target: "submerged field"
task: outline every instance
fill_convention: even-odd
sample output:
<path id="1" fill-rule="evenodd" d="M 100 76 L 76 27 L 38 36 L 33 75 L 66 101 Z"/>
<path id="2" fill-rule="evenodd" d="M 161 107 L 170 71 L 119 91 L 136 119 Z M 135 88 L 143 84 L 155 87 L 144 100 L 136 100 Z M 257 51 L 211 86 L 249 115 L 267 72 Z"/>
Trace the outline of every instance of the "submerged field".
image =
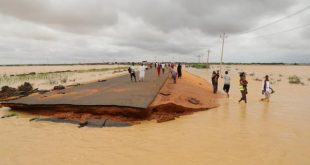
<path id="1" fill-rule="evenodd" d="M 124 128 L 109 128 L 101 129 L 93 128 L 79 129 L 72 125 L 64 124 L 29 122 L 30 116 L 24 115 L 4 119 L 0 119 L 0 153 L 1 157 L 0 164 L 103 164 L 160 164 L 247 164 L 270 165 L 277 164 L 294 164 L 305 165 L 310 164 L 309 156 L 310 150 L 310 123 L 308 119 L 310 115 L 309 107 L 310 81 L 310 66 L 287 66 L 229 65 L 222 68 L 230 71 L 231 79 L 231 87 L 230 98 L 221 98 L 219 107 L 209 110 L 181 117 L 175 120 L 159 124 L 154 121 L 146 121 L 141 124 Z M 240 97 L 238 72 L 245 71 L 249 82 L 248 104 L 238 103 Z M 262 98 L 261 85 L 263 78 L 266 74 L 270 75 L 273 87 L 276 92 L 272 95 L 270 103 L 258 101 Z M 188 71 L 209 81 L 211 80 L 211 71 L 219 69 L 218 66 L 211 66 L 210 70 L 189 68 Z M 291 83 L 294 76 L 298 77 L 301 83 Z M 92 78 L 93 73 L 89 72 L 82 76 Z M 219 90 L 222 91 L 223 80 L 220 78 Z M 7 114 L 7 110 L 1 109 L 0 116 Z M 111 71 L 106 76 L 114 76 Z M 29 73 L 39 71 L 30 69 Z M 98 76 L 94 80 L 102 77 Z"/>
<path id="2" fill-rule="evenodd" d="M 42 90 L 48 90 L 53 88 L 53 86 L 59 85 L 63 85 L 65 86 L 70 85 L 74 85 L 80 83 L 84 83 L 119 75 L 120 74 L 124 74 L 125 71 L 127 71 L 127 66 L 121 65 L 71 65 L 66 66 L 0 66 L 0 87 L 6 85 L 16 87 L 24 83 L 24 82 L 28 82 L 32 84 L 34 88 L 38 88 Z"/>

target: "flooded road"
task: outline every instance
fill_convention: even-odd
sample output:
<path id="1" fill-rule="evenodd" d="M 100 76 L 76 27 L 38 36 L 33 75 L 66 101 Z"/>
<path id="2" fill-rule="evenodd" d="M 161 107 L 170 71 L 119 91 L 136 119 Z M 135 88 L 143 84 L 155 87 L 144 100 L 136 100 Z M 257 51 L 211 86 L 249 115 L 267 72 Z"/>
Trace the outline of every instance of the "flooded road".
<path id="1" fill-rule="evenodd" d="M 182 116 L 176 120 L 159 124 L 152 121 L 147 121 L 135 126 L 123 128 L 77 128 L 73 125 L 65 124 L 29 122 L 30 117 L 24 116 L 0 119 L 0 165 L 25 164 L 72 164 L 76 165 L 93 164 L 193 164 L 197 165 L 214 164 L 261 165 L 290 164 L 306 165 L 310 164 L 310 103 L 309 99 L 310 93 L 309 77 L 310 71 L 310 66 L 230 66 L 226 68 L 231 70 L 232 82 L 230 98 L 224 98 L 220 100 L 220 107 L 186 116 Z M 272 74 L 276 82 L 272 85 L 276 92 L 269 103 L 259 101 L 261 97 L 261 81 L 255 81 L 256 77 L 261 79 L 266 73 Z M 248 104 L 238 103 L 240 96 L 237 73 L 242 70 L 248 73 L 255 72 L 255 76 L 248 76 L 249 85 Z M 291 75 L 298 75 L 306 85 L 289 84 L 287 77 Z M 190 69 L 191 72 L 209 80 L 211 71 Z M 7 114 L 7 110 L 1 109 L 0 116 Z M 219 87 L 221 92 L 222 84 L 221 78 Z"/>

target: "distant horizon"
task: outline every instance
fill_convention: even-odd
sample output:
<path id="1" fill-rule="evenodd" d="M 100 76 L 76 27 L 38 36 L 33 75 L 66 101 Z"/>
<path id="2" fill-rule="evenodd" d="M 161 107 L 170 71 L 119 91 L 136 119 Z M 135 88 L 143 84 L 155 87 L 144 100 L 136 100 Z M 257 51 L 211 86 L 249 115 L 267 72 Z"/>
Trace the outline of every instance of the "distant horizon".
<path id="1" fill-rule="evenodd" d="M 138 63 L 142 63 L 142 61 L 140 62 L 135 61 L 129 62 L 125 61 L 127 62 L 113 62 L 95 63 L 53 63 L 45 64 L 47 63 L 42 63 L 34 64 L 36 63 L 30 64 L 0 64 L 0 66 L 43 66 L 68 65 L 108 65 L 123 64 Z M 244 65 L 242 64 L 249 65 L 310 65 L 310 63 L 291 63 L 273 62 L 266 63 L 248 62 L 242 63 L 228 62 L 224 62 L 221 64 L 226 65 Z M 163 62 L 157 62 L 158 63 L 174 63 L 191 64 L 195 64 L 200 63 L 198 62 L 173 62 L 165 61 Z M 220 63 L 218 62 L 209 62 L 210 65 L 220 65 Z M 155 63 L 155 62 L 149 61 L 146 62 L 149 63 Z M 206 64 L 206 62 L 200 62 L 202 64 Z"/>

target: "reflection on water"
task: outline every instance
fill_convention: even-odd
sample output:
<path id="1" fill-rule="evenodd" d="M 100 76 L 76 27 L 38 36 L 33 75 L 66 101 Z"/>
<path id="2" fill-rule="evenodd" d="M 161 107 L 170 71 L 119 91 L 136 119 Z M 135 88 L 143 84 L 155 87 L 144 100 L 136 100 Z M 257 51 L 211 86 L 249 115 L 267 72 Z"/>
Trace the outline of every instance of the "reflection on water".
<path id="1" fill-rule="evenodd" d="M 268 164 L 272 165 L 279 164 L 290 164 L 306 165 L 310 164 L 310 128 L 309 119 L 310 113 L 309 109 L 310 105 L 309 99 L 310 85 L 290 85 L 284 80 L 274 86 L 276 93 L 272 95 L 270 103 L 259 101 L 261 97 L 261 82 L 255 81 L 248 77 L 249 85 L 248 103 L 237 103 L 240 96 L 238 89 L 238 77 L 234 76 L 232 82 L 230 98 L 224 98 L 220 100 L 220 107 L 207 111 L 196 113 L 192 115 L 183 116 L 174 121 L 158 124 L 153 121 L 147 121 L 135 126 L 127 128 L 85 128 L 79 129 L 72 125 L 49 123 L 43 123 L 29 122 L 29 117 L 9 118 L 0 120 L 0 165 L 13 164 L 122 164 L 211 164 L 261 165 Z M 266 70 L 274 70 L 280 75 L 278 65 L 270 68 L 247 66 L 237 66 L 245 70 L 253 69 L 258 74 L 264 75 Z M 203 70 L 190 70 L 193 72 L 209 80 L 209 73 Z M 297 69 L 291 69 L 289 74 L 298 74 L 301 70 Z M 310 73 L 309 68 L 302 67 L 304 73 Z M 7 113 L 1 109 L 0 115 Z M 231 75 L 238 75 L 234 71 Z"/>
<path id="2" fill-rule="evenodd" d="M 264 120 L 268 120 L 268 115 L 269 107 L 269 103 L 264 102 L 262 103 L 263 105 L 263 110 L 262 117 Z"/>
<path id="3" fill-rule="evenodd" d="M 247 111 L 246 113 L 247 109 L 247 104 L 241 104 L 240 106 L 239 104 L 240 116 L 240 121 L 244 121 L 246 119 L 246 115 Z"/>

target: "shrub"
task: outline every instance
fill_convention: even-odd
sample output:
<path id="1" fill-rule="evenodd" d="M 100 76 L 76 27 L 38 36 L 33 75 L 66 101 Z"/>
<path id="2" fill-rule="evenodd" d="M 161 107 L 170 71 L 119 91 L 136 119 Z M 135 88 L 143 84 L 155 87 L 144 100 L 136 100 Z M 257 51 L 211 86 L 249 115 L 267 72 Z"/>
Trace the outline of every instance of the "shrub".
<path id="1" fill-rule="evenodd" d="M 291 76 L 287 79 L 289 79 L 289 83 L 292 84 L 301 84 L 301 82 L 300 78 L 295 75 L 293 76 Z"/>
<path id="2" fill-rule="evenodd" d="M 27 93 L 32 91 L 33 89 L 32 85 L 28 82 L 23 83 L 25 84 L 19 86 L 18 89 L 20 91 L 26 92 Z"/>
<path id="3" fill-rule="evenodd" d="M 64 84 L 67 82 L 67 77 L 62 79 L 61 78 L 61 83 Z"/>
<path id="4" fill-rule="evenodd" d="M 250 73 L 249 76 L 255 76 L 255 73 Z"/>
<path id="5" fill-rule="evenodd" d="M 197 64 L 193 64 L 190 66 L 194 68 L 201 69 L 210 68 L 210 66 L 206 64 L 198 63 Z"/>

